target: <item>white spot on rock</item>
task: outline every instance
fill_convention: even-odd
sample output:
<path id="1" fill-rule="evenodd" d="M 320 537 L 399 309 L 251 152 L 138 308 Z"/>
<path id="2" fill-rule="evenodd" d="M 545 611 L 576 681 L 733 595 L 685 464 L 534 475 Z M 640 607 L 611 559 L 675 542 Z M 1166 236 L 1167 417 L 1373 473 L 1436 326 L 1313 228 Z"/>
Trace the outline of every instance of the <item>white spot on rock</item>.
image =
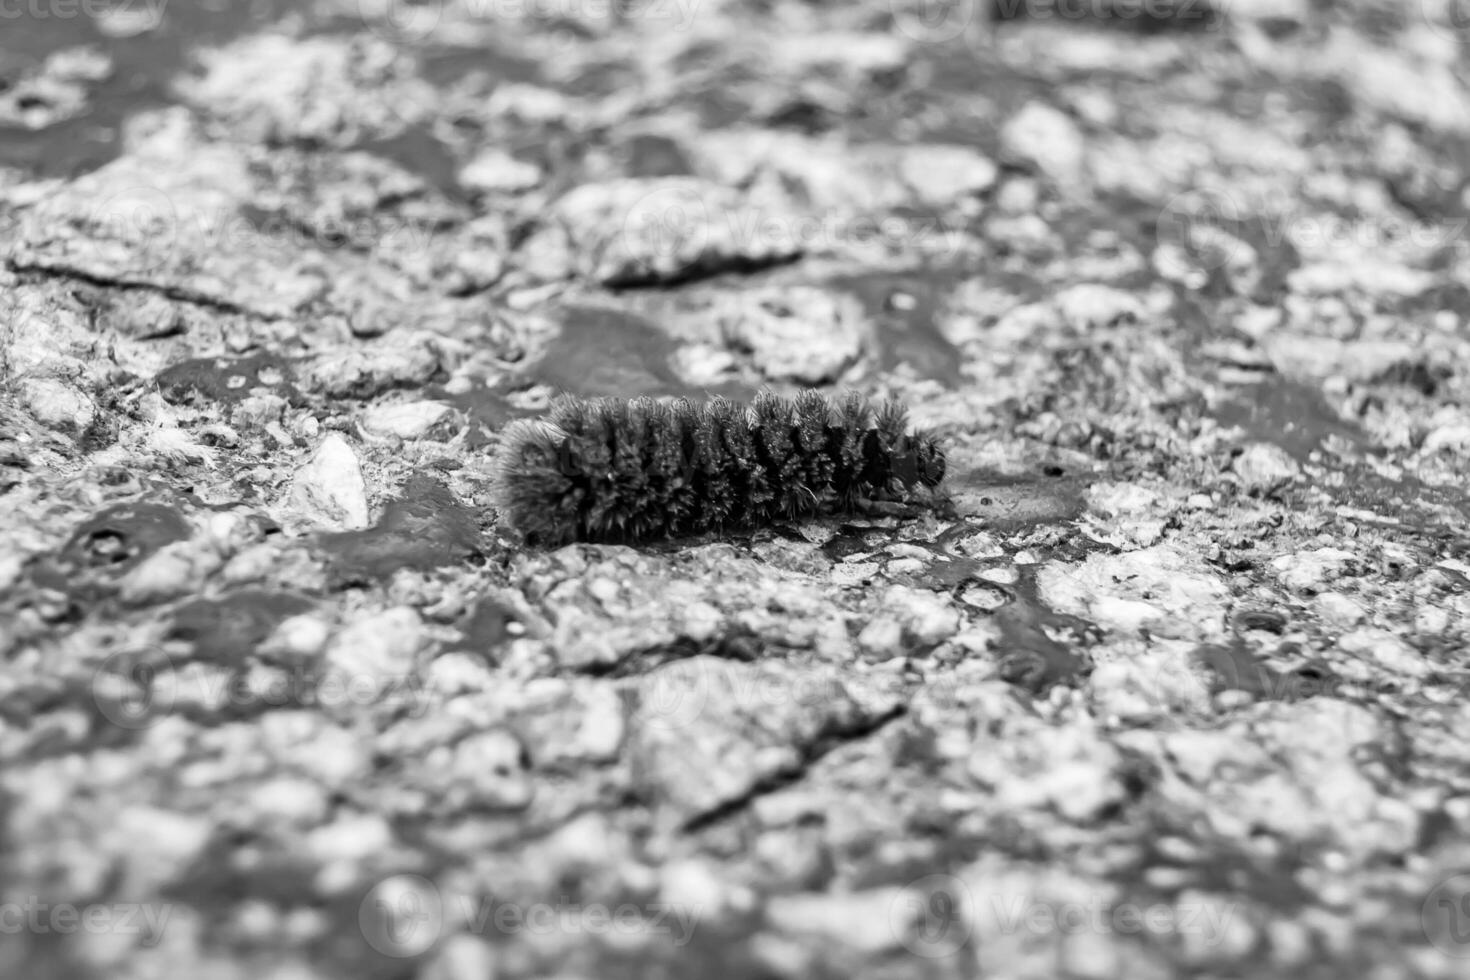
<path id="1" fill-rule="evenodd" d="M 338 433 L 329 433 L 304 465 L 296 471 L 288 502 L 301 518 L 316 527 L 339 530 L 361 529 L 368 525 L 369 517 L 365 483 L 357 456 L 349 443 Z"/>

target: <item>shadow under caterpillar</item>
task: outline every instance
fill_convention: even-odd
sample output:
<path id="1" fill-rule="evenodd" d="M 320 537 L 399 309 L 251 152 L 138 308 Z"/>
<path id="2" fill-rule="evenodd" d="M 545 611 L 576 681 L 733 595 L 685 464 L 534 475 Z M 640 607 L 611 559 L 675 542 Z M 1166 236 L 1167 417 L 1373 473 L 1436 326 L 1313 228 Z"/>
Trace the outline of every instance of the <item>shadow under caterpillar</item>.
<path id="1" fill-rule="evenodd" d="M 945 456 L 931 434 L 907 431 L 907 409 L 893 400 L 874 407 L 858 392 L 833 400 L 813 391 L 792 398 L 762 393 L 749 406 L 718 398 L 700 404 L 684 399 L 665 403 L 650 398 L 558 399 L 544 418 L 514 421 L 503 430 L 493 464 L 492 496 L 503 524 L 520 533 L 529 543 L 554 546 L 571 542 L 624 542 L 691 535 L 862 509 L 871 501 L 908 500 L 915 488 L 935 488 L 945 475 Z"/>

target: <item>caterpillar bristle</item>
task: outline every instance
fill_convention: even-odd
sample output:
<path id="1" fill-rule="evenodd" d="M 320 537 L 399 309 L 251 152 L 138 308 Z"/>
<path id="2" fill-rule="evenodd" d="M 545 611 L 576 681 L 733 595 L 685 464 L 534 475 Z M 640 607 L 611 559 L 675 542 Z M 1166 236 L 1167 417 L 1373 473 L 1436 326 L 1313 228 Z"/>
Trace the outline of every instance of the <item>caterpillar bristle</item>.
<path id="1" fill-rule="evenodd" d="M 502 433 L 492 466 L 492 497 L 503 523 L 534 544 L 558 545 L 573 541 L 616 542 L 691 535 L 856 509 L 865 500 L 907 496 L 919 487 L 934 488 L 944 479 L 944 453 L 931 433 L 907 431 L 907 409 L 894 400 L 874 408 L 859 392 L 834 400 L 807 390 L 790 399 L 765 392 L 747 406 L 718 397 L 701 404 L 687 400 L 558 398 L 544 418 L 512 422 Z"/>

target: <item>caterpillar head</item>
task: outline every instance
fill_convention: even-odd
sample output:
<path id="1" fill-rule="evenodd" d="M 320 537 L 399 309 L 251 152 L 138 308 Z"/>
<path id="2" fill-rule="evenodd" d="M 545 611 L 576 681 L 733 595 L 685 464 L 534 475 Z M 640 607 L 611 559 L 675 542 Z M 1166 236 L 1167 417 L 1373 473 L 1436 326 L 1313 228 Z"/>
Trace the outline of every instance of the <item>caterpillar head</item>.
<path id="1" fill-rule="evenodd" d="M 946 472 L 946 461 L 945 456 L 936 439 L 925 434 L 916 434 L 912 444 L 912 449 L 919 482 L 930 488 L 938 486 L 942 481 Z"/>
<path id="2" fill-rule="evenodd" d="M 892 471 L 902 484 L 909 487 L 919 484 L 933 489 L 942 481 L 946 471 L 945 456 L 936 439 L 924 433 L 901 437 L 894 449 Z"/>

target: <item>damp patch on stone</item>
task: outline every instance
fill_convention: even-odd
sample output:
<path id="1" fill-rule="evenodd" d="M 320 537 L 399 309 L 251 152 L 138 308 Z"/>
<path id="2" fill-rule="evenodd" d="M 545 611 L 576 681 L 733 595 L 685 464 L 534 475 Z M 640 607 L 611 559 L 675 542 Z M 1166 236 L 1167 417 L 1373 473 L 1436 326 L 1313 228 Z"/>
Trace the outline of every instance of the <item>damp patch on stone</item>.
<path id="1" fill-rule="evenodd" d="M 319 547 L 328 554 L 330 583 L 336 588 L 367 584 L 387 577 L 402 568 L 426 570 L 466 561 L 482 554 L 477 512 L 459 502 L 451 490 L 433 476 L 417 475 L 408 480 L 398 498 L 388 503 L 379 522 L 371 529 L 325 534 L 318 538 Z"/>
<path id="2" fill-rule="evenodd" d="M 570 307 L 563 312 L 560 332 L 529 372 L 531 377 L 556 391 L 588 396 L 679 395 L 699 396 L 670 368 L 670 358 L 678 345 L 666 334 L 642 318 L 616 310 L 591 307 Z"/>
<path id="3" fill-rule="evenodd" d="M 1201 644 L 1190 653 L 1191 662 L 1205 672 L 1209 679 L 1212 693 L 1231 691 L 1243 692 L 1258 700 L 1296 701 L 1315 696 L 1328 695 L 1343 682 L 1327 664 L 1315 660 L 1288 672 L 1278 671 L 1265 663 L 1249 649 L 1243 640 L 1237 638 L 1229 644 Z"/>
<path id="4" fill-rule="evenodd" d="M 167 545 L 186 540 L 192 535 L 192 528 L 181 512 L 169 505 L 155 502 L 131 502 L 109 507 L 83 522 L 54 557 L 42 561 L 35 570 L 33 580 L 39 587 L 55 589 L 73 596 L 80 596 L 110 589 L 112 583 Z"/>
<path id="5" fill-rule="evenodd" d="M 425 398 L 447 404 L 466 418 L 465 449 L 472 451 L 482 449 L 496 442 L 496 434 L 511 420 L 537 413 L 518 408 L 509 400 L 507 388 L 500 384 L 490 384 L 483 379 L 475 378 L 466 386 L 456 386 L 454 390 L 443 384 L 430 385 L 424 389 Z"/>
<path id="6" fill-rule="evenodd" d="M 821 284 L 856 296 L 877 329 L 877 352 L 880 365 L 886 373 L 905 363 L 920 377 L 931 378 L 955 389 L 964 383 L 960 369 L 964 357 L 937 327 L 937 320 L 946 298 L 965 276 L 957 272 L 939 270 L 905 274 L 883 273 L 838 277 Z"/>
<path id="7" fill-rule="evenodd" d="M 452 650 L 469 652 L 481 656 L 491 666 L 498 665 L 500 658 L 500 648 L 509 641 L 523 634 L 525 630 L 519 612 L 498 598 L 487 596 L 478 600 L 472 610 L 459 625 L 462 637 L 448 648 Z"/>
<path id="8" fill-rule="evenodd" d="M 294 403 L 301 397 L 294 383 L 295 373 L 290 363 L 278 354 L 259 353 L 238 358 L 223 357 L 190 359 L 165 369 L 157 375 L 156 381 L 163 398 L 173 404 L 197 405 L 238 403 L 258 389 L 265 389 Z"/>
<path id="9" fill-rule="evenodd" d="M 191 643 L 195 659 L 231 666 L 242 664 L 255 650 L 287 618 L 310 611 L 315 606 L 310 600 L 293 594 L 255 590 L 242 590 L 217 599 L 197 599 L 188 601 L 175 610 L 167 637 Z"/>

